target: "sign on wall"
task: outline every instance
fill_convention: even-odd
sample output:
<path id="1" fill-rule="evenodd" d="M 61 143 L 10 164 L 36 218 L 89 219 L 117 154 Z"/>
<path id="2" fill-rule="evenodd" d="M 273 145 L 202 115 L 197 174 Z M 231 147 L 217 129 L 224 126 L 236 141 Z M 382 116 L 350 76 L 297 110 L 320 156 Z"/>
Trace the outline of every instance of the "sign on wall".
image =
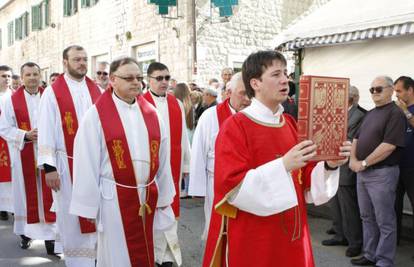
<path id="1" fill-rule="evenodd" d="M 144 75 L 145 76 L 147 72 L 148 66 L 153 62 L 157 61 L 158 55 L 158 50 L 157 43 L 154 41 L 152 42 L 136 46 L 135 49 L 135 57 L 138 62 L 141 69 Z"/>

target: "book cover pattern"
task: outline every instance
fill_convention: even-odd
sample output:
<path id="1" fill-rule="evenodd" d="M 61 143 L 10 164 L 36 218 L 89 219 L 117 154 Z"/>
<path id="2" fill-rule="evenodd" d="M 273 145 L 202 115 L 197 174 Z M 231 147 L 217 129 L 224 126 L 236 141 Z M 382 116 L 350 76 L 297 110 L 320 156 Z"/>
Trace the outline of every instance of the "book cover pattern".
<path id="1" fill-rule="evenodd" d="M 317 144 L 317 154 L 312 160 L 320 161 L 321 160 L 333 160 L 342 158 L 338 156 L 339 148 L 346 139 L 347 134 L 348 106 L 349 79 L 345 78 L 341 78 L 314 76 L 302 76 L 300 82 L 298 113 L 298 131 L 299 141 L 310 139 Z"/>

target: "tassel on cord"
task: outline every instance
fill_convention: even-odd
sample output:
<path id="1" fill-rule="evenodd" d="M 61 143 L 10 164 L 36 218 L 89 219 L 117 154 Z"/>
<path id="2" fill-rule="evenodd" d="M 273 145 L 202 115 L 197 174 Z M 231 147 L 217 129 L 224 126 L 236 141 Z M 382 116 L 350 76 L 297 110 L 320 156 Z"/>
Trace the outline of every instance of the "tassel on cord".
<path id="1" fill-rule="evenodd" d="M 139 210 L 139 216 L 143 217 L 141 216 L 143 216 L 145 212 L 145 210 L 147 214 L 151 214 L 152 212 L 152 211 L 151 207 L 146 203 L 142 205 L 141 206 Z"/>

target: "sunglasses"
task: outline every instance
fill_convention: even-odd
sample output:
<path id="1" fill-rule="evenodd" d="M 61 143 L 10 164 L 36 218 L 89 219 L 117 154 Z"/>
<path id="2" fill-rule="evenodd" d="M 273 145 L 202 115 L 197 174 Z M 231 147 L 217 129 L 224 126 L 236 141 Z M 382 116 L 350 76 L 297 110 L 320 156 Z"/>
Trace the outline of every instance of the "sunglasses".
<path id="1" fill-rule="evenodd" d="M 138 82 L 142 82 L 144 79 L 144 77 L 142 76 L 132 76 L 124 77 L 116 75 L 114 75 L 114 76 L 124 80 L 128 82 L 132 82 L 136 79 Z"/>
<path id="2" fill-rule="evenodd" d="M 106 72 L 97 71 L 96 74 L 98 75 L 102 75 L 106 76 L 109 74 Z"/>
<path id="3" fill-rule="evenodd" d="M 369 90 L 371 94 L 378 93 L 382 93 L 384 89 L 388 87 L 389 86 L 383 87 L 385 86 L 378 86 L 376 87 L 371 87 Z"/>
<path id="4" fill-rule="evenodd" d="M 4 74 L 0 76 L 3 78 L 9 78 L 12 76 L 10 75 Z"/>
<path id="5" fill-rule="evenodd" d="M 149 76 L 149 77 L 154 79 L 158 81 L 159 82 L 163 81 L 162 80 L 168 81 L 172 78 L 171 77 L 170 75 L 165 75 L 167 76 L 155 76 L 157 77 Z"/>

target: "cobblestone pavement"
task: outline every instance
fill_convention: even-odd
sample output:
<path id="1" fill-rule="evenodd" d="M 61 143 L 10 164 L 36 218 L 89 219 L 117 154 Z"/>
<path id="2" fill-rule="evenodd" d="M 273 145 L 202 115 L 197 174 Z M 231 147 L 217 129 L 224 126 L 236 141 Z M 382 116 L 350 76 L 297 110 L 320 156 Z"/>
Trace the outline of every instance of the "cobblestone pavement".
<path id="1" fill-rule="evenodd" d="M 44 246 L 42 241 L 35 241 L 29 250 L 23 250 L 18 247 L 19 238 L 12 233 L 12 223 L 10 219 L 8 222 L 0 221 L 0 267 L 36 266 L 41 267 L 64 267 L 64 261 L 55 259 L 51 257 L 46 256 Z M 179 235 L 181 242 L 183 261 L 183 267 L 197 267 L 201 265 L 203 246 L 200 238 L 203 227 L 204 214 L 203 211 L 203 199 L 187 199 L 182 201 L 182 206 L 179 230 Z M 345 247 L 325 247 L 320 244 L 323 239 L 330 238 L 324 233 L 330 226 L 330 221 L 321 218 L 309 217 L 309 221 L 312 237 L 312 241 L 316 266 L 321 267 L 350 267 L 349 258 L 345 257 Z M 414 242 L 410 242 L 403 240 L 397 250 L 396 267 L 405 267 L 414 266 L 414 263 L 411 258 L 414 254 Z"/>

